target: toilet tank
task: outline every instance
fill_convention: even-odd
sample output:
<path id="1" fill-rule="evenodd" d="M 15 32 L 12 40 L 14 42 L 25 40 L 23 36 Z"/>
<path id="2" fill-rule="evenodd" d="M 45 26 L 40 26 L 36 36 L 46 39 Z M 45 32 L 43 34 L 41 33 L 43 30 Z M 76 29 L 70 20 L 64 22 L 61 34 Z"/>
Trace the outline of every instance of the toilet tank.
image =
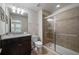
<path id="1" fill-rule="evenodd" d="M 37 35 L 32 35 L 32 40 L 33 42 L 40 41 L 39 36 Z"/>

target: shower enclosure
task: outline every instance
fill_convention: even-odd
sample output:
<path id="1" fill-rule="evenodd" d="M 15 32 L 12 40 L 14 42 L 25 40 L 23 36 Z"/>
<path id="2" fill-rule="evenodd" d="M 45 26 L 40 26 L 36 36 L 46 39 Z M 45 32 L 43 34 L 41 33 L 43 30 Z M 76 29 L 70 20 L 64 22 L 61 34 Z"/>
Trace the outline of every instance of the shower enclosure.
<path id="1" fill-rule="evenodd" d="M 66 10 L 62 9 L 65 10 L 59 13 L 54 15 L 48 19 L 47 24 L 51 24 L 48 26 L 48 29 L 51 29 L 51 31 L 48 31 L 52 33 L 52 37 L 53 38 L 48 38 L 51 39 L 49 43 L 47 43 L 47 45 L 45 44 L 47 46 L 48 45 L 49 48 L 57 52 L 58 54 L 71 55 L 79 54 L 79 6 L 75 6 L 77 7 L 73 7 L 69 9 Z M 48 37 L 51 37 L 51 34 L 47 34 L 50 36 Z"/>

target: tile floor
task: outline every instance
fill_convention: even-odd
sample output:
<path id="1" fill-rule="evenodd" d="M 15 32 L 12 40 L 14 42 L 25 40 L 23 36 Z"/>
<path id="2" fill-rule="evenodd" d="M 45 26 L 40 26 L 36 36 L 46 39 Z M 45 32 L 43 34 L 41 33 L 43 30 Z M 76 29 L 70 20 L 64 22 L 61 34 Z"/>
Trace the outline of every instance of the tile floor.
<path id="1" fill-rule="evenodd" d="M 33 48 L 31 55 L 57 55 L 57 53 L 49 49 L 48 47 L 44 46 L 40 48 Z"/>

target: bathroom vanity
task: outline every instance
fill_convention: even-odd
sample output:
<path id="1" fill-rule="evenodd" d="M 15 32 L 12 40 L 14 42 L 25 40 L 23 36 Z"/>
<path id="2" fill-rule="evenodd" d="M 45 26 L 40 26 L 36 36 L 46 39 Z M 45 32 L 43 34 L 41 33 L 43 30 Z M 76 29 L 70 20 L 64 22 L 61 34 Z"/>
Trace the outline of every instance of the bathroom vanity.
<path id="1" fill-rule="evenodd" d="M 1 55 L 30 55 L 31 53 L 31 35 L 29 34 L 7 34 L 9 35 L 5 35 L 1 36 L 1 41 L 0 39 L 1 45 L 0 49 L 1 48 L 2 48 Z"/>
<path id="2" fill-rule="evenodd" d="M 27 12 L 24 12 L 24 14 L 20 14 L 16 13 L 18 12 L 14 13 L 12 8 L 11 8 L 7 5 L 6 4 L 2 4 L 0 7 L 0 36 L 1 34 L 0 43 L 0 52 L 1 50 L 0 54 L 3 55 L 30 55 L 31 53 L 31 35 L 30 34 L 26 34 L 28 33 L 28 14 Z M 21 9 L 25 11 L 27 10 Z M 19 7 L 15 8 L 18 9 L 18 8 Z M 3 7 L 4 5 L 4 9 Z M 27 33 L 25 33 L 26 31 Z"/>

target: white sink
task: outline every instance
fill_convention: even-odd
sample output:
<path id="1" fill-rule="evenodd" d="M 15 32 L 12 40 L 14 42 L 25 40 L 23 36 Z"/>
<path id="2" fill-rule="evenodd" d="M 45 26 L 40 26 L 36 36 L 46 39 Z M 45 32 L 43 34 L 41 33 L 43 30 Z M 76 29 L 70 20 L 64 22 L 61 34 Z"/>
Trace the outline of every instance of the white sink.
<path id="1" fill-rule="evenodd" d="M 2 40 L 12 38 L 20 37 L 32 35 L 30 34 L 7 34 L 9 35 L 5 35 L 1 36 L 1 38 Z"/>

